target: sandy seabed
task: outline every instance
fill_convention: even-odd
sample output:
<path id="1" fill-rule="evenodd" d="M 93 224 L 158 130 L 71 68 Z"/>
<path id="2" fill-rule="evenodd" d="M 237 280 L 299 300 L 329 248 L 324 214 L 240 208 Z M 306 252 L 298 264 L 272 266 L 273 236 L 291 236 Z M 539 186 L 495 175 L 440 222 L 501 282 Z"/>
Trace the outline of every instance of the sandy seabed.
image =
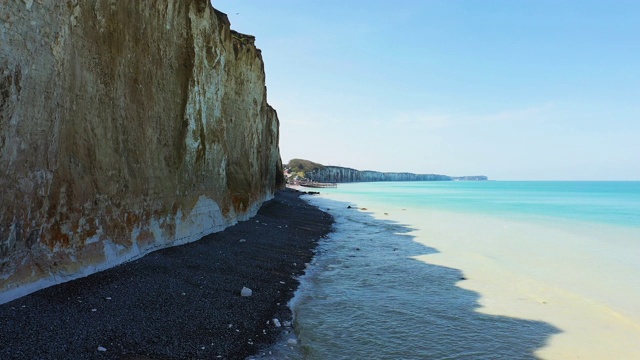
<path id="1" fill-rule="evenodd" d="M 637 257 L 640 252 L 640 239 L 637 229 L 618 226 L 547 219 L 518 220 L 485 215 L 418 209 L 393 209 L 383 205 L 369 204 L 369 208 L 377 218 L 396 221 L 414 228 L 415 241 L 437 249 L 439 253 L 420 256 L 416 259 L 426 263 L 460 269 L 466 278 L 456 285 L 480 294 L 480 313 L 547 322 L 561 331 L 550 338 L 546 345 L 535 353 L 540 359 L 640 359 L 640 265 Z"/>
<path id="2" fill-rule="evenodd" d="M 310 261 L 318 241 L 330 231 L 333 221 L 331 216 L 299 199 L 299 192 L 284 190 L 262 206 L 255 217 L 193 243 L 157 251 L 137 260 L 79 279 L 44 289 L 0 306 L 0 359 L 242 359 L 256 353 L 292 329 L 276 327 L 272 319 L 277 318 L 282 323 L 292 318 L 287 304 L 298 285 L 296 277 L 304 273 L 306 263 Z M 252 289 L 252 296 L 241 297 L 242 287 Z"/>

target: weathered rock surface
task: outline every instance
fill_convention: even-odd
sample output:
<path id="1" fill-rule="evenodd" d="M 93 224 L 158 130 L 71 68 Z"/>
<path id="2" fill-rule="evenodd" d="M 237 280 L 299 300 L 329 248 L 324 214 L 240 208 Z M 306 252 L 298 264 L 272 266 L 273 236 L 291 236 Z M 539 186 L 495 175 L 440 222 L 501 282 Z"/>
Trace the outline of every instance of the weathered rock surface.
<path id="1" fill-rule="evenodd" d="M 423 174 L 386 172 L 370 171 L 362 171 L 350 168 L 334 166 L 324 166 L 324 167 L 316 169 L 305 174 L 306 177 L 312 180 L 320 182 L 336 183 L 357 182 L 397 181 L 445 181 L 460 180 L 474 181 L 487 180 L 487 176 L 475 176 L 453 177 L 445 175 L 431 174 Z"/>
<path id="2" fill-rule="evenodd" d="M 51 284 L 85 275 L 140 256 L 155 249 L 193 241 L 253 215 L 263 201 L 271 197 L 282 181 L 278 142 L 278 121 L 276 113 L 266 102 L 265 75 L 260 51 L 254 47 L 253 37 L 231 32 L 227 16 L 213 9 L 208 0 L 123 1 L 106 0 L 30 1 L 0 1 L 0 303 Z"/>

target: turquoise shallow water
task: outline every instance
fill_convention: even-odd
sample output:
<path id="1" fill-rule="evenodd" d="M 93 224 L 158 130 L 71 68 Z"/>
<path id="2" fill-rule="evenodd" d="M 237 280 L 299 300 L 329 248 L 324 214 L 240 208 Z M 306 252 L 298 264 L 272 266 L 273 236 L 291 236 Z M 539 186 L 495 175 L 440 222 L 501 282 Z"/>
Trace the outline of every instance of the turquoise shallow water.
<path id="1" fill-rule="evenodd" d="M 640 182 L 519 181 L 487 181 L 485 182 L 404 182 L 340 184 L 337 189 L 323 189 L 323 192 L 350 196 L 361 199 L 372 200 L 398 206 L 420 207 L 515 217 L 532 215 L 636 227 L 640 227 Z"/>

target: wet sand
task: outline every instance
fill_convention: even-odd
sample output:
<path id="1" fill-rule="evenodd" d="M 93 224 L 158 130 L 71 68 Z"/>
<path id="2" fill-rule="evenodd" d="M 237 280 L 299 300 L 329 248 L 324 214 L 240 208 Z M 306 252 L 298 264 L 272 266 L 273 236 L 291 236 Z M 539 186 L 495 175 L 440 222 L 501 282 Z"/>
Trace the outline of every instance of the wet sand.
<path id="1" fill-rule="evenodd" d="M 331 216 L 299 199 L 299 193 L 286 189 L 278 193 L 274 199 L 264 204 L 255 217 L 193 243 L 154 252 L 142 258 L 90 276 L 44 289 L 0 306 L 0 359 L 244 359 L 277 340 L 285 327 L 276 327 L 271 319 L 276 318 L 283 322 L 292 317 L 286 304 L 299 284 L 295 277 L 304 273 L 305 264 L 311 260 L 316 243 L 330 231 L 333 221 Z M 250 297 L 243 297 L 239 294 L 244 286 L 254 291 Z"/>

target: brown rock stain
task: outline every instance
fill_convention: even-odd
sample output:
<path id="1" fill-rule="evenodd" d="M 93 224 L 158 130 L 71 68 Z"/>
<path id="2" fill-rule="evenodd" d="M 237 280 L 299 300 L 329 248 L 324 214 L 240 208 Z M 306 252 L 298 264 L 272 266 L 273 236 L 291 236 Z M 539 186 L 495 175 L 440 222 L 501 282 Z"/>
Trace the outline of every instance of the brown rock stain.
<path id="1" fill-rule="evenodd" d="M 68 247 L 70 244 L 70 238 L 68 234 L 61 231 L 61 226 L 59 221 L 56 221 L 50 225 L 46 232 L 43 232 L 41 236 L 42 242 L 48 246 L 52 250 L 58 247 Z"/>
<path id="2" fill-rule="evenodd" d="M 152 232 L 147 229 L 142 229 L 144 230 L 141 230 L 136 239 L 136 241 L 142 248 L 146 248 L 150 247 L 154 244 L 156 240 L 155 236 Z"/>

